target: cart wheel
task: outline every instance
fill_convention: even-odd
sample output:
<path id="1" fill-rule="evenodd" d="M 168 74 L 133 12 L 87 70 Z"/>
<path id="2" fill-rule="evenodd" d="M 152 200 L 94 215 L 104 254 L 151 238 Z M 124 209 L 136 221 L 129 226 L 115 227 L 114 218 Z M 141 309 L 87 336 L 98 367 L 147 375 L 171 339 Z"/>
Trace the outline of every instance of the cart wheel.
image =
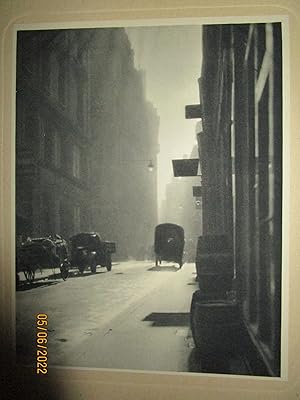
<path id="1" fill-rule="evenodd" d="M 78 267 L 80 274 L 83 275 L 85 267 Z"/>
<path id="2" fill-rule="evenodd" d="M 35 271 L 28 268 L 27 269 L 23 271 L 26 279 L 29 284 L 30 282 L 30 284 L 34 281 L 35 275 Z"/>
<path id="3" fill-rule="evenodd" d="M 110 258 L 109 258 L 106 266 L 107 270 L 107 271 L 111 271 L 112 267 L 112 262 Z"/>
<path id="4" fill-rule="evenodd" d="M 69 272 L 69 267 L 70 267 L 68 262 L 63 262 L 60 266 L 60 268 L 61 276 L 64 281 L 67 279 Z"/>
<path id="5" fill-rule="evenodd" d="M 91 271 L 93 274 L 96 273 L 96 269 L 97 265 L 96 261 L 93 259 L 90 267 Z"/>

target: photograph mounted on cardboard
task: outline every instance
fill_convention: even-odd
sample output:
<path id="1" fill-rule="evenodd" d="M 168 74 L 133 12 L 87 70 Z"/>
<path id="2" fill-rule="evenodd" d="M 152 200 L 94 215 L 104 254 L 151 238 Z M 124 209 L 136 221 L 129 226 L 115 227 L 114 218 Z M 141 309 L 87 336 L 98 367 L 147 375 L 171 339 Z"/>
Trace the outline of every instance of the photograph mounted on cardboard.
<path id="1" fill-rule="evenodd" d="M 17 31 L 16 81 L 16 351 L 18 364 L 36 366 L 37 349 L 41 351 L 38 368 L 43 375 L 53 366 L 159 372 L 223 374 L 274 377 L 282 376 L 282 179 L 283 172 L 282 71 L 282 22 L 262 20 L 257 23 L 179 24 L 112 27 L 50 28 L 19 27 Z"/>

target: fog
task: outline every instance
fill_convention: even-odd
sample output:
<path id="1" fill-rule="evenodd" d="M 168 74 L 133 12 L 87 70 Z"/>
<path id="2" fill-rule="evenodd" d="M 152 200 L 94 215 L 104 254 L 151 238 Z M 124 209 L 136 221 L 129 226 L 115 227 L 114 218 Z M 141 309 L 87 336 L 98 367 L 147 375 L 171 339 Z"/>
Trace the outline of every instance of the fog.
<path id="1" fill-rule="evenodd" d="M 134 53 L 135 68 L 145 70 L 146 95 L 156 108 L 160 119 L 159 137 L 160 149 L 158 156 L 158 203 L 160 214 L 162 203 L 165 197 L 166 184 L 170 182 L 173 175 L 171 159 L 189 157 L 196 142 L 195 136 L 196 130 L 196 120 L 185 120 L 185 105 L 199 103 L 199 95 L 198 80 L 200 76 L 201 68 L 201 26 L 197 25 L 175 26 L 133 27 L 125 29 L 129 37 Z"/>
<path id="2" fill-rule="evenodd" d="M 172 159 L 189 158 L 196 144 L 195 139 L 197 120 L 185 120 L 185 105 L 199 103 L 199 92 L 198 81 L 201 71 L 201 27 L 196 25 L 142 27 L 27 31 L 18 33 L 17 80 L 16 150 L 17 170 L 16 200 L 17 237 L 37 237 L 58 233 L 67 238 L 81 231 L 99 231 L 105 239 L 118 242 L 118 258 L 137 257 L 137 242 L 142 249 L 152 246 L 154 226 L 163 219 L 188 225 L 183 210 L 189 210 L 189 217 L 196 222 L 192 192 L 192 178 L 173 178 Z M 156 170 L 149 173 L 147 166 L 151 160 Z M 38 168 L 26 168 L 34 164 Z"/>

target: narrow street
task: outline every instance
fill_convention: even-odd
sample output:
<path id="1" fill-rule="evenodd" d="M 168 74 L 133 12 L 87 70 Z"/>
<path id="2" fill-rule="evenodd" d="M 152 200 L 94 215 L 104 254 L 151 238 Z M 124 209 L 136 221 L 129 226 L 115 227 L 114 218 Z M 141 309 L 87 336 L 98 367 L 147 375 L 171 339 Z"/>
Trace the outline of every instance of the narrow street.
<path id="1" fill-rule="evenodd" d="M 15 139 L 7 148 L 15 147 L 15 211 L 15 266 L 20 280 L 16 292 L 16 356 L 19 363 L 41 368 L 61 366 L 143 371 L 212 373 L 281 377 L 284 365 L 283 348 L 283 280 L 283 209 L 286 184 L 282 179 L 286 152 L 283 125 L 282 26 L 280 20 L 266 23 L 133 26 L 72 29 L 31 29 L 18 32 L 16 44 Z M 46 352 L 37 354 L 41 343 L 47 345 Z M 164 261 L 159 267 L 155 266 L 154 258 Z M 75 267 L 64 282 L 70 266 Z M 42 269 L 32 279 L 37 266 Z M 183 260 L 192 260 L 181 268 Z"/>
<path id="2" fill-rule="evenodd" d="M 86 271 L 82 277 L 74 269 L 66 281 L 54 276 L 52 270 L 38 274 L 32 286 L 22 283 L 16 294 L 17 320 L 17 355 L 19 362 L 27 364 L 35 364 L 36 350 L 36 314 L 43 313 L 48 314 L 48 364 L 52 365 L 81 367 L 188 372 L 191 368 L 189 360 L 194 347 L 189 327 L 189 313 L 192 294 L 197 288 L 195 269 L 194 264 L 185 264 L 180 270 L 176 264 L 165 262 L 156 268 L 152 261 L 130 261 L 113 264 L 111 273 L 98 266 L 96 275 Z"/>

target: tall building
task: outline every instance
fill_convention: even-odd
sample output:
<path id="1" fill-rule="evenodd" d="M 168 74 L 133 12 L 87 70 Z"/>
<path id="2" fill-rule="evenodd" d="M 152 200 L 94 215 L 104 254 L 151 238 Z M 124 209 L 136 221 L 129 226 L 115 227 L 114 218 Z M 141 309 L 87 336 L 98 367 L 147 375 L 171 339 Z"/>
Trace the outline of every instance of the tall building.
<path id="1" fill-rule="evenodd" d="M 86 205 L 89 192 L 88 157 L 87 151 L 89 132 L 86 114 L 87 105 L 85 96 L 87 84 L 84 63 L 84 55 L 81 47 L 82 41 L 78 40 L 75 32 L 55 30 L 51 31 L 26 31 L 18 33 L 17 74 L 16 137 L 16 235 L 28 236 L 38 236 L 50 233 L 59 233 L 67 237 L 81 229 L 86 230 L 90 227 L 89 209 Z"/>
<path id="2" fill-rule="evenodd" d="M 143 83 L 145 75 L 134 68 L 132 48 L 123 28 L 94 29 L 40 31 L 18 32 L 17 81 L 17 139 L 16 172 L 17 176 L 16 199 L 17 235 L 41 236 L 50 233 L 59 233 L 66 238 L 81 231 L 98 231 L 104 239 L 117 241 L 117 253 L 119 257 L 134 256 L 137 250 L 137 243 L 148 245 L 150 232 L 157 219 L 157 184 L 156 169 L 150 174 L 146 166 L 151 159 L 155 166 L 158 149 L 158 136 L 159 118 L 155 109 L 145 98 Z"/>
<path id="3" fill-rule="evenodd" d="M 203 27 L 203 60 L 200 87 L 203 129 L 200 139 L 200 162 L 202 171 L 203 227 L 203 242 L 213 235 L 214 239 L 227 237 L 231 244 L 234 275 L 232 287 L 236 292 L 236 300 L 242 327 L 237 340 L 252 375 L 280 376 L 281 340 L 281 281 L 282 267 L 281 263 L 282 195 L 282 70 L 281 27 L 280 23 L 262 24 L 212 25 Z M 202 263 L 201 268 L 214 271 L 216 279 L 227 272 L 220 263 L 217 268 L 211 263 Z M 207 251 L 212 258 L 217 251 L 213 245 Z"/>
<path id="4" fill-rule="evenodd" d="M 112 29 L 105 32 L 109 37 L 103 42 L 101 29 L 96 31 L 91 44 L 90 57 L 94 62 L 90 62 L 90 100 L 98 106 L 91 114 L 94 150 L 91 154 L 92 171 L 91 182 L 91 204 L 92 218 L 94 229 L 104 233 L 108 240 L 116 240 L 118 249 L 117 256 L 122 258 L 131 257 L 135 258 L 142 247 L 148 248 L 152 242 L 150 234 L 154 229 L 157 219 L 157 167 L 150 173 L 147 167 L 151 159 L 156 166 L 156 159 L 158 151 L 158 140 L 159 118 L 155 109 L 151 103 L 146 100 L 144 85 L 144 72 L 136 70 L 134 66 L 134 55 L 127 36 L 123 29 Z"/>

